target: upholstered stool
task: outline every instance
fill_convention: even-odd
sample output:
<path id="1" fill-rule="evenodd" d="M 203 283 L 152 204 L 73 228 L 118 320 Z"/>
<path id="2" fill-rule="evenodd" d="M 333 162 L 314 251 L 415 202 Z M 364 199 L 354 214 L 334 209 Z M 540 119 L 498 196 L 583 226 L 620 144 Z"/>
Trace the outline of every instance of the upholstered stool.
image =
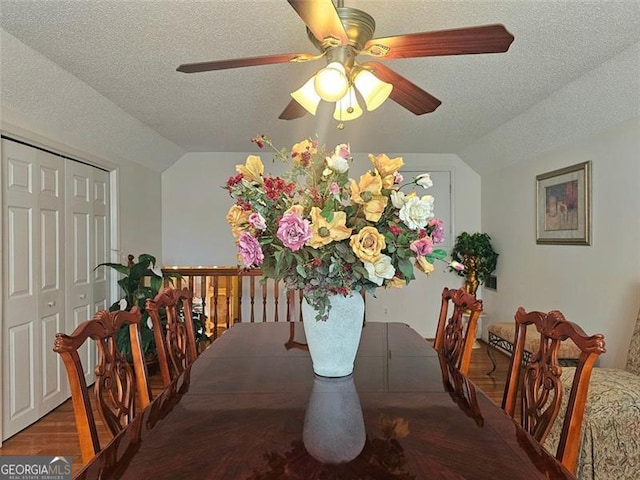
<path id="1" fill-rule="evenodd" d="M 496 367 L 495 355 L 495 350 L 500 349 L 509 355 L 513 354 L 515 335 L 515 322 L 497 322 L 489 325 L 488 330 L 488 346 L 487 352 L 492 364 L 492 369 L 488 374 L 492 374 Z M 559 351 L 559 361 L 562 366 L 575 366 L 580 355 L 580 350 L 572 341 L 568 340 L 561 343 Z M 538 349 L 540 337 L 536 330 L 535 325 L 528 325 L 525 345 L 524 358 L 524 362 L 528 363 L 531 354 Z"/>

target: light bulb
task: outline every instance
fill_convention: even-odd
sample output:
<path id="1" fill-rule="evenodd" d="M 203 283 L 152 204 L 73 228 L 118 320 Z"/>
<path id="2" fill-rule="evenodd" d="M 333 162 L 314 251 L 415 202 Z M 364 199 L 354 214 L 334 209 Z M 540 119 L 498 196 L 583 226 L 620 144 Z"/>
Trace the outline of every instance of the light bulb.
<path id="1" fill-rule="evenodd" d="M 310 114 L 315 115 L 321 99 L 316 92 L 314 86 L 314 77 L 312 77 L 300 88 L 290 94 L 292 98 L 305 108 Z"/>
<path id="2" fill-rule="evenodd" d="M 347 121 L 356 119 L 362 115 L 363 111 L 357 100 L 353 86 L 352 85 L 342 99 L 336 102 L 333 118 L 339 121 Z"/>
<path id="3" fill-rule="evenodd" d="M 314 86 L 317 93 L 323 100 L 330 102 L 335 102 L 344 97 L 349 87 L 349 83 L 345 71 L 344 66 L 338 62 L 332 62 L 316 73 L 314 81 Z"/>
<path id="4" fill-rule="evenodd" d="M 391 84 L 382 81 L 376 77 L 372 73 L 367 70 L 363 69 L 356 74 L 354 80 L 354 84 L 364 99 L 367 110 L 370 111 L 374 110 L 380 106 L 389 96 L 393 88 Z"/>

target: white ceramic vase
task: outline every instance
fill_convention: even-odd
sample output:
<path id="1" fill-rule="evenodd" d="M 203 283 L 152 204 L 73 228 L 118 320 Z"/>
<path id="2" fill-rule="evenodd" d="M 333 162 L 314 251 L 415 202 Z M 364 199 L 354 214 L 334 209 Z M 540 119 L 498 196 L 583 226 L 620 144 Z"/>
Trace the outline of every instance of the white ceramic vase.
<path id="1" fill-rule="evenodd" d="M 304 329 L 307 342 L 312 360 L 314 373 L 324 377 L 341 377 L 349 375 L 353 372 L 355 358 L 361 336 L 364 317 L 364 301 L 360 293 L 355 293 L 349 296 L 333 295 L 329 297 L 331 305 L 327 320 L 316 320 L 316 310 L 309 305 L 305 299 L 302 303 L 302 313 Z"/>
<path id="2" fill-rule="evenodd" d="M 342 378 L 328 378 L 315 376 L 312 392 L 306 410 L 303 431 L 303 442 L 308 453 L 317 460 L 323 463 L 337 464 L 349 462 L 358 456 L 363 450 L 366 439 L 366 435 L 360 400 L 354 384 L 353 377 L 350 375 Z"/>

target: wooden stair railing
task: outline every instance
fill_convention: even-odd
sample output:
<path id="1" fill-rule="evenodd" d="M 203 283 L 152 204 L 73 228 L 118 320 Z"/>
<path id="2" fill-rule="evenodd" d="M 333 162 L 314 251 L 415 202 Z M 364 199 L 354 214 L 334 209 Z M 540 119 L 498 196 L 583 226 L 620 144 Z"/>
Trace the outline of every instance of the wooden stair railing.
<path id="1" fill-rule="evenodd" d="M 270 279 L 261 282 L 262 273 L 261 269 L 252 269 L 246 270 L 236 266 L 215 267 L 211 266 L 198 267 L 180 266 L 170 267 L 164 266 L 161 271 L 166 274 L 178 274 L 182 277 L 173 280 L 175 288 L 187 288 L 194 293 L 194 312 L 204 314 L 207 318 L 207 335 L 217 338 L 219 328 L 223 327 L 228 328 L 238 322 L 301 321 L 300 307 L 302 300 L 301 292 L 291 291 L 287 292 L 283 284 Z M 284 304 L 286 309 L 284 317 L 280 314 Z"/>

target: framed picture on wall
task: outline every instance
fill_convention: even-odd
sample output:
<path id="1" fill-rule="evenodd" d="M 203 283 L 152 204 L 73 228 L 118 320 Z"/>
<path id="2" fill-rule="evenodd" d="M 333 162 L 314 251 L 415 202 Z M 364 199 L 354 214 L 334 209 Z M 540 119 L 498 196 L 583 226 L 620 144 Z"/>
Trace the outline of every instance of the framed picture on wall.
<path id="1" fill-rule="evenodd" d="M 536 219 L 537 223 L 536 236 L 536 244 L 543 244 L 590 245 L 591 220 L 590 215 L 590 172 L 591 162 L 587 161 L 557 170 L 542 174 L 536 176 L 536 190 L 537 194 Z"/>

